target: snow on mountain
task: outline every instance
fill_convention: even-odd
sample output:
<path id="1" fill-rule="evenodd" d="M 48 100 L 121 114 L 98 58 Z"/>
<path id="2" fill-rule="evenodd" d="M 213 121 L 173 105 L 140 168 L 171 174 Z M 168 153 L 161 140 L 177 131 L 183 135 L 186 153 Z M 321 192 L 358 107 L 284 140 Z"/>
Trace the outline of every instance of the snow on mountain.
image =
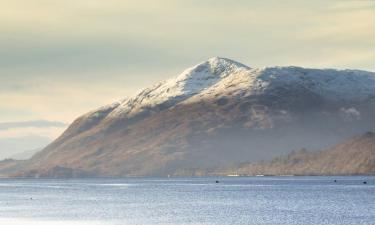
<path id="1" fill-rule="evenodd" d="M 221 94 L 226 92 L 230 92 L 231 89 L 239 91 L 244 91 L 250 94 L 260 94 L 272 89 L 280 87 L 299 87 L 304 88 L 318 95 L 331 100 L 354 101 L 361 101 L 375 97 L 375 73 L 355 70 L 338 70 L 328 69 L 324 70 L 314 69 L 308 69 L 297 67 L 269 67 L 261 69 L 252 69 L 244 70 L 239 73 L 234 73 L 226 77 L 211 87 L 211 89 L 206 91 L 216 94 Z"/>
<path id="2" fill-rule="evenodd" d="M 292 86 L 296 87 L 300 87 L 327 99 L 345 101 L 364 101 L 370 99 L 375 99 L 375 73 L 357 70 L 312 69 L 308 69 L 297 67 L 276 67 L 256 68 L 254 69 L 229 59 L 216 57 L 210 59 L 184 71 L 180 75 L 159 83 L 154 86 L 145 89 L 134 96 L 92 112 L 94 116 L 110 110 L 109 117 L 131 117 L 141 112 L 146 111 L 156 106 L 160 106 L 161 110 L 175 105 L 181 102 L 190 102 L 220 96 L 241 94 L 244 95 L 251 95 L 260 94 L 275 88 Z"/>
<path id="3" fill-rule="evenodd" d="M 223 58 L 215 57 L 206 61 L 184 71 L 178 76 L 159 83 L 151 88 L 146 88 L 134 97 L 123 101 L 121 103 L 110 115 L 112 117 L 123 115 L 131 116 L 145 108 L 149 108 L 159 104 L 166 104 L 166 106 L 172 105 L 204 90 L 208 88 L 229 75 L 242 71 L 247 71 L 251 68 L 237 62 Z"/>
<path id="4" fill-rule="evenodd" d="M 271 86 L 294 85 L 294 86 L 299 85 L 321 96 L 334 100 L 354 101 L 359 100 L 366 100 L 370 97 L 375 96 L 375 74 L 370 72 L 355 70 L 313 69 L 308 69 L 297 67 L 275 67 L 271 68 L 264 68 L 257 78 L 267 82 Z"/>

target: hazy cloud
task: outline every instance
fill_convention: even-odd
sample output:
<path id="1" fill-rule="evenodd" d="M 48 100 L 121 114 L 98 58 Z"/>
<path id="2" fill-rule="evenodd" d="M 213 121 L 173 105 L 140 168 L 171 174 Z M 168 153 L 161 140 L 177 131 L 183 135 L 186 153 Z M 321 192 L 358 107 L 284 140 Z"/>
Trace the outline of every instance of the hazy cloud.
<path id="1" fill-rule="evenodd" d="M 36 120 L 34 121 L 5 122 L 0 123 L 0 159 L 9 157 L 16 154 L 36 149 L 40 149 L 44 147 L 60 135 L 67 128 L 67 124 L 57 121 Z"/>
<path id="2" fill-rule="evenodd" d="M 0 130 L 7 130 L 17 128 L 40 128 L 59 127 L 65 127 L 68 125 L 67 124 L 57 121 L 56 121 L 37 120 L 33 121 L 29 121 L 9 122 L 0 122 Z"/>
<path id="3" fill-rule="evenodd" d="M 44 147 L 50 143 L 51 139 L 46 137 L 34 136 L 24 136 L 22 137 L 4 138 L 0 138 L 0 160 L 10 157 L 17 154 L 36 149 L 40 149 Z"/>

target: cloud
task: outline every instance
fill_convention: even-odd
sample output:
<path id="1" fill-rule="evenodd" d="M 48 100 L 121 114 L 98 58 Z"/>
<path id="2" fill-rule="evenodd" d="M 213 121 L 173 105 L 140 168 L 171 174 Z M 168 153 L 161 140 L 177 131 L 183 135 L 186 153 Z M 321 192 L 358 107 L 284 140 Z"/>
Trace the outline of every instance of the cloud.
<path id="1" fill-rule="evenodd" d="M 33 121 L 29 121 L 9 122 L 0 122 L 0 140 L 4 141 L 11 140 L 15 138 L 34 137 L 38 137 L 45 139 L 52 140 L 56 138 L 67 128 L 67 124 L 62 122 L 56 121 L 37 120 Z M 26 144 L 28 143 L 23 143 Z"/>
<path id="2" fill-rule="evenodd" d="M 74 119 L 88 111 L 109 103 L 116 101 L 135 92 L 140 88 L 138 83 L 134 79 L 108 79 L 101 82 L 94 79 L 87 78 L 80 78 L 73 81 L 61 79 L 58 82 L 52 81 L 39 80 L 19 82 L 22 87 L 18 90 L 12 91 L 10 87 L 0 91 L 0 116 L 3 120 L 10 121 L 15 119 L 30 120 L 37 118 L 42 118 L 54 121 L 62 121 L 65 123 L 71 123 Z M 149 79 L 144 81 L 145 85 L 150 85 L 159 79 Z"/>
<path id="3" fill-rule="evenodd" d="M 46 137 L 36 136 L 21 136 L 23 137 L 1 138 L 0 139 L 0 160 L 16 155 L 20 153 L 24 153 L 24 152 L 43 148 L 51 142 L 51 139 Z"/>
<path id="4" fill-rule="evenodd" d="M 36 121 L 7 122 L 0 123 L 0 159 L 6 158 L 17 154 L 36 149 L 40 149 L 44 147 L 58 137 L 67 128 L 67 124 L 61 122 L 55 121 L 36 120 Z"/>
<path id="5" fill-rule="evenodd" d="M 308 49 L 317 59 L 321 50 L 327 48 L 339 49 L 346 46 L 354 48 L 360 47 L 364 48 L 373 45 L 374 25 L 373 1 L 290 1 L 236 1 L 232 2 L 220 1 L 157 1 L 123 1 L 111 0 L 103 2 L 98 0 L 86 1 L 63 1 L 59 0 L 41 1 L 32 1 L 16 0 L 11 2 L 4 2 L 0 16 L 0 30 L 2 34 L 0 43 L 3 54 L 0 63 L 5 75 L 14 76 L 12 71 L 30 77 L 30 70 L 58 77 L 57 71 L 66 71 L 65 75 L 74 78 L 84 73 L 94 73 L 100 71 L 107 74 L 117 70 L 123 71 L 124 76 L 137 75 L 141 72 L 166 71 L 172 67 L 179 68 L 216 55 L 230 57 L 259 66 L 281 64 L 299 64 L 298 58 L 306 53 L 295 50 L 303 46 L 313 46 Z M 360 65 L 362 69 L 375 69 L 374 65 L 368 63 Z M 353 11 L 342 11 L 343 7 Z M 310 66 L 320 66 L 319 62 Z"/>
<path id="6" fill-rule="evenodd" d="M 347 0 L 345 1 L 339 1 L 334 4 L 330 9 L 330 10 L 335 11 L 353 11 L 362 10 L 375 9 L 375 1 L 373 0 Z"/>
<path id="7" fill-rule="evenodd" d="M 0 122 L 0 130 L 7 130 L 17 128 L 42 128 L 61 127 L 65 127 L 68 125 L 67 124 L 57 121 L 56 121 L 37 120 L 33 121 L 29 121 L 11 122 Z"/>
<path id="8" fill-rule="evenodd" d="M 67 128 L 67 124 L 62 122 L 56 121 L 34 120 L 32 121 L 4 122 L 0 122 L 0 159 L 4 158 L 21 153 L 27 151 L 36 149 L 40 149 L 44 147 L 60 135 Z"/>
<path id="9" fill-rule="evenodd" d="M 0 130 L 0 140 L 2 140 L 12 138 L 16 138 L 34 136 L 42 137 L 47 138 L 50 140 L 52 140 L 58 137 L 67 128 L 65 127 L 24 127 L 20 128 L 12 128 L 4 130 Z"/>

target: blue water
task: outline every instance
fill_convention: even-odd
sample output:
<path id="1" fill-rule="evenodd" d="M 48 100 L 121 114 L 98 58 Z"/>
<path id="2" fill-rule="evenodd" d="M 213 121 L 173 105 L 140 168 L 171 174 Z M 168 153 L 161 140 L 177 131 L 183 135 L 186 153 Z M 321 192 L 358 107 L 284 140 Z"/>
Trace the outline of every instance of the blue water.
<path id="1" fill-rule="evenodd" d="M 375 177 L 229 177 L 223 178 L 128 179 L 84 179 L 62 180 L 29 180 L 25 179 L 9 180 L 0 180 L 0 224 L 126 224 L 140 224 L 144 225 L 161 224 L 218 224 L 223 225 L 248 224 L 291 224 L 295 225 L 324 224 L 375 224 Z M 219 180 L 218 185 L 214 180 Z"/>

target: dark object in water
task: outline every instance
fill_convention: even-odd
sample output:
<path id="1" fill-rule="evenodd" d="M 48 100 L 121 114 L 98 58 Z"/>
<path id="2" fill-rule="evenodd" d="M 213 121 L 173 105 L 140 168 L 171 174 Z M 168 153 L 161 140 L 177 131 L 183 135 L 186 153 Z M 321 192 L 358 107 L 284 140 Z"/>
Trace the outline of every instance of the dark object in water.
<path id="1" fill-rule="evenodd" d="M 219 183 L 218 179 L 217 181 L 216 179 L 215 183 Z"/>
<path id="2" fill-rule="evenodd" d="M 363 184 L 367 184 L 366 180 L 365 182 L 364 180 Z"/>
<path id="3" fill-rule="evenodd" d="M 334 180 L 335 184 L 337 181 L 338 180 Z"/>

